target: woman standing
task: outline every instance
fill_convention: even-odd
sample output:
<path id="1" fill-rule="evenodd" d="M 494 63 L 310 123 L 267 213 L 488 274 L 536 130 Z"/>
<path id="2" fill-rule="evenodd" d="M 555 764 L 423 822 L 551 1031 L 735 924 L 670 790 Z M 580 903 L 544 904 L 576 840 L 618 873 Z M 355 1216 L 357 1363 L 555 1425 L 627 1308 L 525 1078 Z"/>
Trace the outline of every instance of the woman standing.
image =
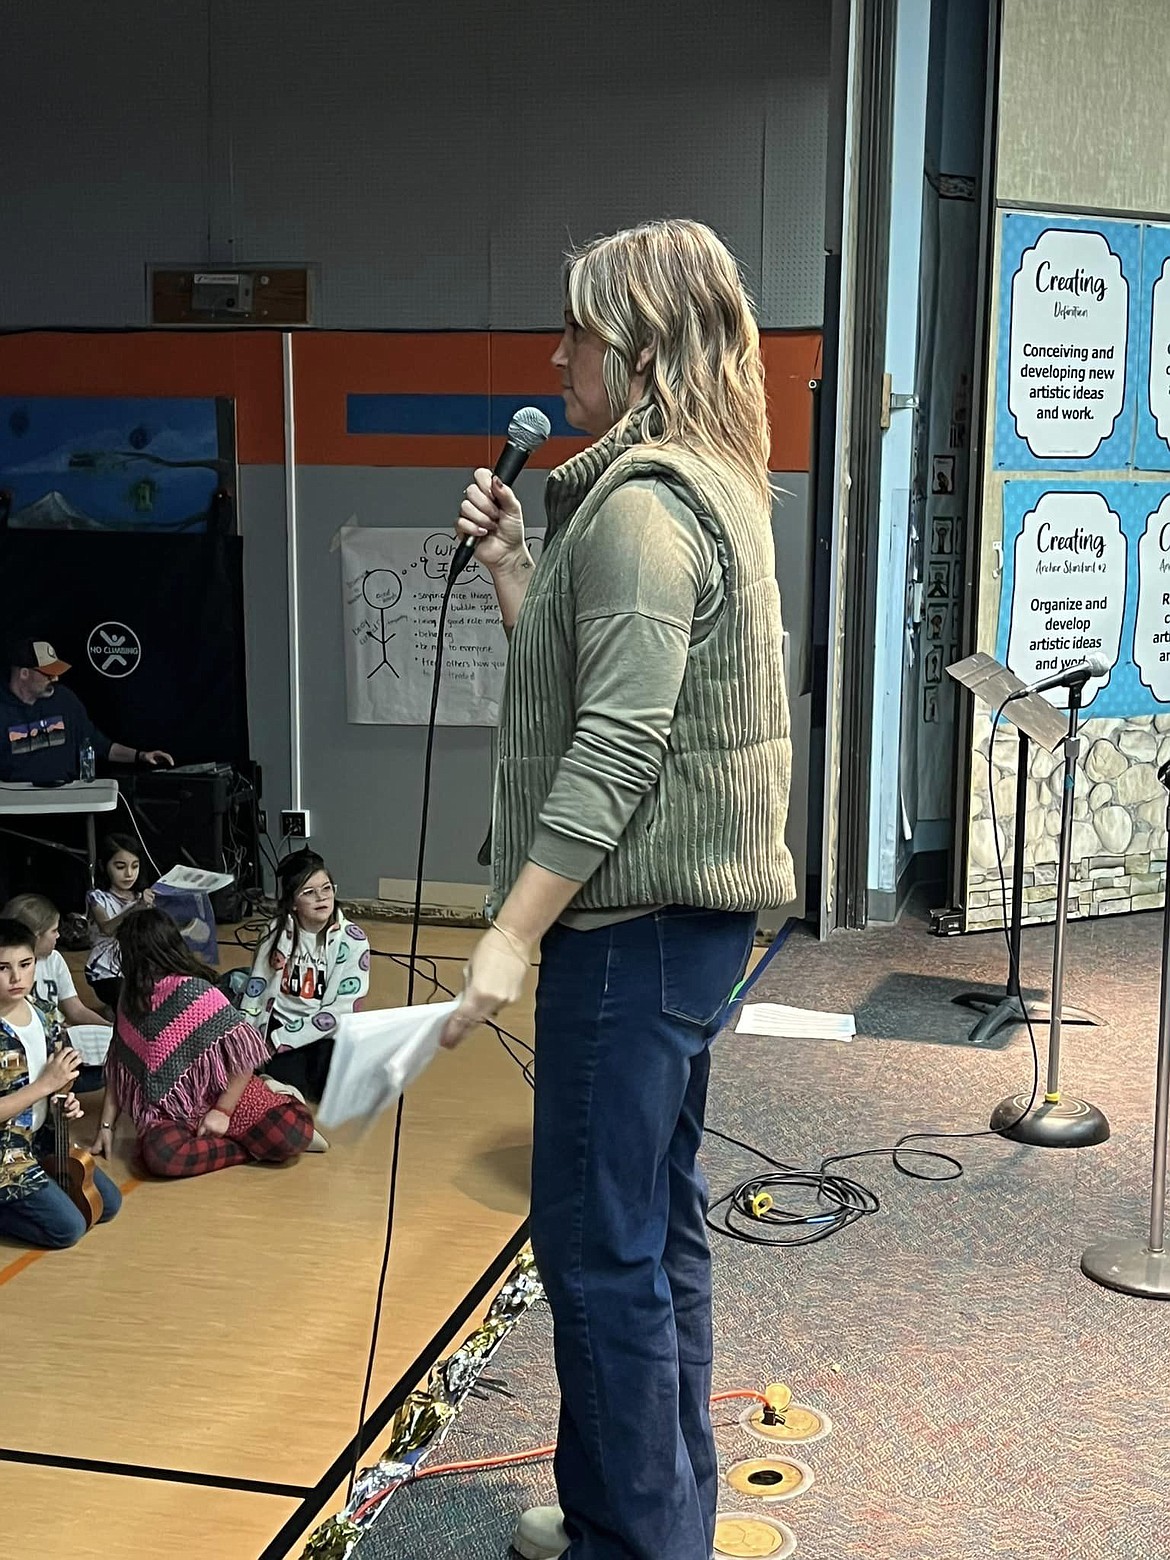
<path id="1" fill-rule="evenodd" d="M 322 857 L 306 848 L 282 860 L 278 869 L 279 893 L 277 914 L 258 946 L 240 1009 L 267 1033 L 278 1053 L 265 1067 L 266 1074 L 294 1086 L 316 1103 L 325 1087 L 337 1018 L 360 1008 L 369 987 L 370 950 L 362 928 L 347 920 L 337 905 L 335 887 Z"/>
<path id="2" fill-rule="evenodd" d="M 666 220 L 602 238 L 570 258 L 565 281 L 565 330 L 552 361 L 561 374 L 567 420 L 597 440 L 548 478 L 546 549 L 534 567 L 515 495 L 480 469 L 461 506 L 459 533 L 478 537 L 477 557 L 491 572 L 511 647 L 500 721 L 492 848 L 494 922 L 472 953 L 462 1002 L 443 1039 L 448 1047 L 517 996 L 536 946 L 540 947 L 531 1239 L 553 1312 L 562 1409 L 555 1466 L 561 1506 L 525 1514 L 513 1542 L 530 1560 L 710 1560 L 718 1474 L 709 1414 L 712 1356 L 710 1261 L 705 1230 L 706 1185 L 698 1164 L 713 1035 L 749 956 L 759 910 L 794 898 L 793 866 L 784 842 L 791 758 L 767 466 L 769 439 L 758 334 L 734 259 L 707 227 Z"/>

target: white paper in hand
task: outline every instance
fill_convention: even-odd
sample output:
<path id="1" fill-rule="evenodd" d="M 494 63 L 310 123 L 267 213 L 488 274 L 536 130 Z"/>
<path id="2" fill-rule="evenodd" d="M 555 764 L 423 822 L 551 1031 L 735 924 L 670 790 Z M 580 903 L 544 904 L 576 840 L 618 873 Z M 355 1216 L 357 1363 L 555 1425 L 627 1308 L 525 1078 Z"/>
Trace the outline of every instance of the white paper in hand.
<path id="1" fill-rule="evenodd" d="M 352 1122 L 368 1125 L 381 1112 L 394 1104 L 406 1087 L 418 1077 L 435 1056 L 444 1025 L 459 1004 L 452 1002 L 349 1014 L 338 1020 L 327 1082 L 317 1115 L 317 1122 L 324 1132 Z"/>
<path id="2" fill-rule="evenodd" d="M 98 1025 L 69 1025 L 66 1031 L 66 1042 L 76 1050 L 86 1065 L 101 1065 L 105 1062 L 112 1036 L 112 1027 Z"/>

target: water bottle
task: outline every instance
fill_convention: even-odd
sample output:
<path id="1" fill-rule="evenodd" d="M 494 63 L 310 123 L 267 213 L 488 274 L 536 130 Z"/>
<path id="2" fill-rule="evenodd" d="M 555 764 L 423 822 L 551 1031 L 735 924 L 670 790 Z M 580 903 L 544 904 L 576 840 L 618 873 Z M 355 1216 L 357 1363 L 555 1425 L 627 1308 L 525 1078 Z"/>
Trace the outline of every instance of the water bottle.
<path id="1" fill-rule="evenodd" d="M 80 749 L 79 757 L 80 779 L 84 782 L 92 782 L 95 777 L 95 752 L 91 741 L 87 738 Z"/>

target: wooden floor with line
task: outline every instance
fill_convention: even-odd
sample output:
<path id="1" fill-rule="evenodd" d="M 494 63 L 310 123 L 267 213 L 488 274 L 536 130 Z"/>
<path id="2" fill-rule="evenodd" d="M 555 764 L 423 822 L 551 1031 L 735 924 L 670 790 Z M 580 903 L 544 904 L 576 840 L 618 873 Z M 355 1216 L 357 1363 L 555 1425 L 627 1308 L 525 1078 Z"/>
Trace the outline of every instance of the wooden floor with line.
<path id="1" fill-rule="evenodd" d="M 0 1320 L 4 1338 L 0 1420 L 0 1560 L 57 1554 L 76 1560 L 255 1560 L 300 1555 L 305 1534 L 343 1499 L 332 1465 L 355 1433 L 384 1233 L 393 1121 L 387 1114 L 367 1135 L 281 1169 L 250 1165 L 185 1182 L 134 1181 L 123 1135 L 116 1177 L 127 1194 L 120 1216 L 69 1251 L 41 1255 L 0 1240 Z M 467 1329 L 467 1303 L 520 1232 L 528 1210 L 532 1094 L 496 1036 L 480 1031 L 455 1054 L 443 1054 L 411 1089 L 406 1103 L 397 1210 L 383 1324 L 370 1403 L 374 1411 L 434 1343 L 445 1353 Z M 456 990 L 475 931 L 427 927 L 421 933 L 421 954 L 435 959 L 438 979 Z M 402 1004 L 407 971 L 389 957 L 374 957 L 370 1007 Z M 384 954 L 405 952 L 410 928 L 370 922 L 371 944 Z M 531 1042 L 533 973 L 524 1001 L 508 1014 L 508 1028 Z M 424 962 L 415 1000 L 432 999 Z M 227 947 L 223 965 L 246 963 L 247 954 Z"/>

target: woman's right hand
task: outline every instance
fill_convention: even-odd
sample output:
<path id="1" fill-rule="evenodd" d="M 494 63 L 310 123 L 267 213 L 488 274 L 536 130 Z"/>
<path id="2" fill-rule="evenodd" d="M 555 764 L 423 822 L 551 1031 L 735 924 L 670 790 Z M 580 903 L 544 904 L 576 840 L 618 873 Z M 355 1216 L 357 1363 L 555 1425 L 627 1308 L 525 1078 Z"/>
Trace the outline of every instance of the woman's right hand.
<path id="1" fill-rule="evenodd" d="M 53 1054 L 47 1061 L 38 1081 L 46 1090 L 46 1097 L 68 1091 L 79 1073 L 82 1063 L 79 1053 L 67 1045 Z"/>
<path id="2" fill-rule="evenodd" d="M 461 539 L 469 536 L 477 539 L 475 558 L 490 571 L 507 568 L 526 554 L 522 509 L 512 490 L 501 482 L 486 468 L 478 468 L 465 491 L 456 528 Z"/>

